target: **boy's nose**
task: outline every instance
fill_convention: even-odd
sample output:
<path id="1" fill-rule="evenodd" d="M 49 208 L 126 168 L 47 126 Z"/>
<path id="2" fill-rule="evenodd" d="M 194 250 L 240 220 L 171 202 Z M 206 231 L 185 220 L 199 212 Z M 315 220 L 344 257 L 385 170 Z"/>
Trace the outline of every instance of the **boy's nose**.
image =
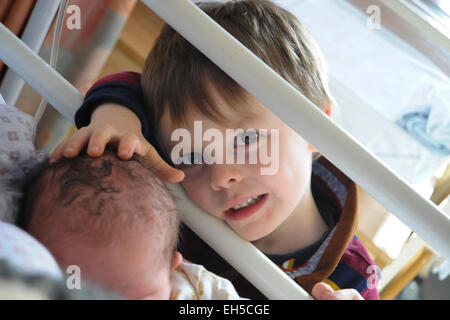
<path id="1" fill-rule="evenodd" d="M 242 172 L 236 166 L 228 164 L 215 164 L 209 166 L 210 170 L 210 176 L 211 186 L 214 191 L 218 191 L 222 189 L 226 189 L 239 182 L 242 180 L 243 176 Z"/>

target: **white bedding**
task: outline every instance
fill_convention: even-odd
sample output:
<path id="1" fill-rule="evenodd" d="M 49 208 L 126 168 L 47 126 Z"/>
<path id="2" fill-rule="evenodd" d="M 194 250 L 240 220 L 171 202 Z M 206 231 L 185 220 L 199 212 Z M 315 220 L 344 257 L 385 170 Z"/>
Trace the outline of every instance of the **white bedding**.
<path id="1" fill-rule="evenodd" d="M 34 171 L 39 169 L 39 164 L 43 163 L 47 156 L 45 152 L 35 150 L 33 142 L 34 138 L 34 122 L 31 116 L 14 107 L 3 104 L 0 104 L 0 220 L 8 222 L 13 222 L 18 209 L 18 201 L 22 194 L 22 188 L 24 184 L 34 173 Z"/>
<path id="2" fill-rule="evenodd" d="M 53 277 L 62 278 L 62 273 L 48 250 L 32 237 L 25 232 L 13 225 L 19 206 L 19 201 L 22 194 L 22 188 L 26 182 L 46 159 L 46 153 L 34 149 L 33 139 L 34 123 L 32 117 L 16 108 L 0 103 L 0 260 L 5 259 L 16 268 L 20 269 L 24 272 L 46 274 Z M 0 102 L 4 100 L 0 96 Z"/>
<path id="3" fill-rule="evenodd" d="M 39 242 L 27 233 L 12 224 L 0 221 L 0 239 L 2 240 L 0 246 L 0 259 L 3 259 L 7 261 L 11 267 L 18 269 L 25 273 L 32 274 L 36 274 L 48 276 L 57 279 L 63 279 L 63 274 L 54 258 L 46 248 Z"/>

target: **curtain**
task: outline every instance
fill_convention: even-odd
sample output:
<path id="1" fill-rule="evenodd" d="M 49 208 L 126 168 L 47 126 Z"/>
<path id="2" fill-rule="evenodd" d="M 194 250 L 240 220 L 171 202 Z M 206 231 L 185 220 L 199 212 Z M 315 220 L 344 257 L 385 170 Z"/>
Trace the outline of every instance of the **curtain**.
<path id="1" fill-rule="evenodd" d="M 20 37 L 22 31 L 25 26 L 27 21 L 34 6 L 36 0 L 22 0 L 18 1 L 8 0 L 0 0 L 0 20 L 2 24 L 3 24 L 16 35 Z M 4 76 L 5 71 L 6 73 L 6 68 L 0 60 L 0 81 Z"/>
<path id="2" fill-rule="evenodd" d="M 64 23 L 61 34 L 60 46 L 56 70 L 84 94 L 97 79 L 103 66 L 113 50 L 125 24 L 136 3 L 136 0 L 70 0 L 67 7 L 76 6 L 80 9 L 80 29 L 69 29 L 66 23 L 71 17 L 74 11 L 68 10 L 64 18 Z M 49 151 L 65 137 L 73 132 L 74 128 L 71 123 L 50 106 L 48 106 L 37 128 L 35 143 L 36 147 L 45 149 Z M 40 101 L 40 96 L 30 87 L 26 84 L 17 102 L 17 106 L 28 113 L 33 114 Z M 40 55 L 44 60 L 49 61 L 54 29 L 54 23 L 46 36 Z M 72 106 L 76 109 L 80 106 Z"/>

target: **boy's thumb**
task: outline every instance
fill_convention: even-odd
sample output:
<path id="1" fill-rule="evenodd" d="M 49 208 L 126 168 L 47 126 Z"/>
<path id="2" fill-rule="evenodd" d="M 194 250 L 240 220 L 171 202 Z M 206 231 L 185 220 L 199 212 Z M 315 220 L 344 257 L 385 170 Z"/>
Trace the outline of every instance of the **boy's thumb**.
<path id="1" fill-rule="evenodd" d="M 320 282 L 315 285 L 314 286 L 312 290 L 312 296 L 317 299 L 321 300 L 328 299 L 333 295 L 334 291 L 329 285 L 323 282 Z"/>

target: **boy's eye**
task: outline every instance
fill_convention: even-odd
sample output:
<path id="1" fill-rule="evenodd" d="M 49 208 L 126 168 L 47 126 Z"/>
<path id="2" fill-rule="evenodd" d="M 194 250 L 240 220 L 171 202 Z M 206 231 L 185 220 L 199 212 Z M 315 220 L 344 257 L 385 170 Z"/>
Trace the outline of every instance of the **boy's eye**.
<path id="1" fill-rule="evenodd" d="M 253 143 L 257 141 L 258 137 L 258 133 L 256 131 L 252 130 L 248 130 L 248 131 L 236 136 L 235 141 L 235 145 L 238 147 L 248 145 Z"/>
<path id="2" fill-rule="evenodd" d="M 191 166 L 195 165 L 200 164 L 202 163 L 203 157 L 201 153 L 195 152 L 191 152 L 193 153 L 189 153 L 182 156 L 182 161 L 181 165 Z"/>

